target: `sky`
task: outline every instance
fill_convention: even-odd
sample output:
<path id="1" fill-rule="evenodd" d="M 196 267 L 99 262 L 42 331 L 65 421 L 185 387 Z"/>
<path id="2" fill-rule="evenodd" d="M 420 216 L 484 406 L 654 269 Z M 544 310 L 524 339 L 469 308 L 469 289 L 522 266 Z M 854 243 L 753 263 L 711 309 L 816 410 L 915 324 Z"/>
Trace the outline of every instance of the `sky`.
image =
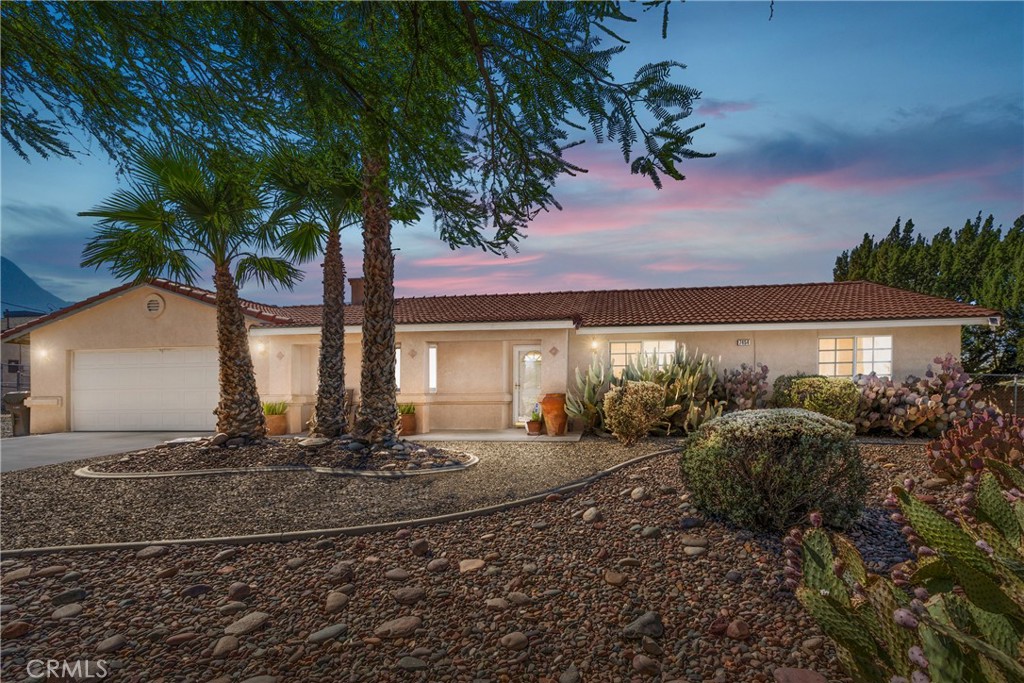
<path id="1" fill-rule="evenodd" d="M 394 227 L 397 296 L 784 283 L 830 281 L 836 255 L 858 243 L 865 232 L 884 236 L 898 218 L 911 219 L 924 235 L 961 226 L 980 212 L 1008 228 L 1024 210 L 1024 2 L 793 2 L 778 0 L 769 22 L 770 2 L 690 2 L 672 7 L 667 41 L 660 38 L 661 14 L 643 15 L 637 5 L 628 10 L 641 21 L 621 31 L 632 42 L 612 66 L 619 78 L 628 78 L 643 62 L 672 59 L 688 65 L 676 80 L 703 92 L 686 124 L 705 124 L 691 147 L 717 156 L 683 163 L 686 180 L 655 189 L 647 179 L 631 175 L 616 145 L 588 142 L 567 155 L 590 173 L 559 179 L 553 193 L 564 209 L 541 214 L 531 223 L 517 253 L 505 258 L 468 249 L 452 251 L 438 239 L 431 222 Z M 82 248 L 95 224 L 75 214 L 95 206 L 118 186 L 114 165 L 85 137 L 79 142 L 94 153 L 74 160 L 21 160 L 4 144 L 0 158 L 0 251 L 56 296 L 77 301 L 119 284 L 108 272 L 79 268 Z M 246 287 L 242 296 L 270 303 L 318 303 L 322 294 L 319 264 L 312 264 L 304 281 L 289 293 Z M 342 238 L 349 275 L 361 273 L 361 235 L 350 228 Z"/>

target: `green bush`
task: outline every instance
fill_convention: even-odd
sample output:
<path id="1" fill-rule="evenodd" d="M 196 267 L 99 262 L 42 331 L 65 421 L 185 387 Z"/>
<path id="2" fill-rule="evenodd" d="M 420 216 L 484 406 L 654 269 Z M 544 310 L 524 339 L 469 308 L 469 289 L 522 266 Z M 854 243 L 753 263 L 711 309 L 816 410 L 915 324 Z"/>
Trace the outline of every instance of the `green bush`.
<path id="1" fill-rule="evenodd" d="M 785 408 L 796 407 L 791 404 L 790 397 L 790 390 L 793 382 L 805 378 L 813 378 L 824 377 L 821 375 L 810 375 L 802 373 L 798 373 L 790 375 L 782 375 L 776 378 L 773 384 L 772 396 L 770 401 L 771 407 L 780 408 Z"/>
<path id="2" fill-rule="evenodd" d="M 852 426 L 817 413 L 799 409 L 769 409 L 734 412 L 706 423 L 684 441 L 680 463 L 682 477 L 697 508 L 747 528 L 781 530 L 806 520 L 811 511 L 822 510 L 827 524 L 840 528 L 848 526 L 859 517 L 867 490 L 867 481 Z"/>
<path id="3" fill-rule="evenodd" d="M 620 386 L 614 386 L 605 394 L 604 401 L 605 425 L 623 445 L 629 446 L 645 436 L 664 413 L 663 399 L 665 394 L 660 386 L 652 382 L 641 381 L 637 382 L 629 381 Z"/>
<path id="4" fill-rule="evenodd" d="M 860 390 L 850 378 L 806 377 L 793 380 L 790 386 L 788 399 L 789 407 L 801 408 L 822 414 L 842 422 L 853 423 L 860 405 Z"/>
<path id="5" fill-rule="evenodd" d="M 671 357 L 658 362 L 654 356 L 647 354 L 636 354 L 624 368 L 620 377 L 612 379 L 612 384 L 621 386 L 632 381 L 654 382 L 663 390 L 663 410 L 659 420 L 650 429 L 658 436 L 670 436 L 674 433 L 689 433 L 705 421 L 721 415 L 727 403 L 717 398 L 720 382 L 714 360 L 698 352 L 690 353 L 685 345 L 681 345 Z"/>

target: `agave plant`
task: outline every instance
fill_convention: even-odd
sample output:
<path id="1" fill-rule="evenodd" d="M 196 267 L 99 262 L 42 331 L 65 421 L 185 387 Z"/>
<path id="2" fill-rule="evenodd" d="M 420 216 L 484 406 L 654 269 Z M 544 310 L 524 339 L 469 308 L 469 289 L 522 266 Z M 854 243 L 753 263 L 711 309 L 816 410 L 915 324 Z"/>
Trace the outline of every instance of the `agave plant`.
<path id="1" fill-rule="evenodd" d="M 569 393 L 566 400 L 566 411 L 569 415 L 579 418 L 583 421 L 583 433 L 588 434 L 602 428 L 604 420 L 603 411 L 603 398 L 610 385 L 610 373 L 607 367 L 601 359 L 595 358 L 584 374 L 577 366 L 575 373 L 576 385 L 575 393 Z"/>

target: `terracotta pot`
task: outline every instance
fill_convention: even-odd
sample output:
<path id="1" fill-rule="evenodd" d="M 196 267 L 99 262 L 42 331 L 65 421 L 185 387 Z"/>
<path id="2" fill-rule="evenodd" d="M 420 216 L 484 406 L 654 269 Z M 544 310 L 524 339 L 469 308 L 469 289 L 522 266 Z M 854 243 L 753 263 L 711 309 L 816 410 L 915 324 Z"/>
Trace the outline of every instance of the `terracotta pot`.
<path id="1" fill-rule="evenodd" d="M 526 430 L 529 435 L 540 435 L 542 430 L 542 421 L 535 421 L 531 420 L 526 422 Z"/>
<path id="2" fill-rule="evenodd" d="M 410 414 L 400 414 L 400 427 L 399 434 L 402 436 L 410 436 L 417 433 L 416 413 Z"/>
<path id="3" fill-rule="evenodd" d="M 276 436 L 288 434 L 288 424 L 287 415 L 265 415 L 266 427 L 268 436 Z"/>
<path id="4" fill-rule="evenodd" d="M 554 436 L 564 435 L 566 430 L 567 420 L 567 415 L 565 409 L 566 394 L 562 393 L 554 393 L 545 395 L 540 402 L 541 407 L 548 434 Z"/>

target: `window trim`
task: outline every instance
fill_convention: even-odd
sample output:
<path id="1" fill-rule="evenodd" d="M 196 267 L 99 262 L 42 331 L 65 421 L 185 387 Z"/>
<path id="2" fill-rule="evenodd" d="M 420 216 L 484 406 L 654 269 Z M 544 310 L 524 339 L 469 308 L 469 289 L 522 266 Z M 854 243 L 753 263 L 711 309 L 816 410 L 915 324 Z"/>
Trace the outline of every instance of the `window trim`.
<path id="1" fill-rule="evenodd" d="M 426 360 L 427 366 L 427 393 L 437 393 L 437 373 L 438 369 L 437 354 L 437 343 L 427 343 L 427 356 Z"/>
<path id="2" fill-rule="evenodd" d="M 838 335 L 818 336 L 816 346 L 817 374 L 829 377 L 853 378 L 874 372 L 877 376 L 887 378 L 892 376 L 894 339 L 892 334 L 856 334 L 854 335 Z M 851 349 L 822 349 L 823 340 L 851 340 Z M 888 361 L 871 359 L 870 361 L 864 361 L 859 359 L 861 352 L 889 351 L 889 357 Z M 851 359 L 848 363 L 839 361 L 838 356 L 834 355 L 832 361 L 822 361 L 822 354 L 831 352 L 836 355 L 840 351 L 849 351 Z M 852 367 L 850 374 L 839 374 L 838 366 L 848 364 Z M 876 365 L 888 364 L 888 373 L 879 373 Z M 888 339 L 888 347 L 882 346 L 877 346 L 877 339 Z M 871 348 L 867 349 L 863 347 L 862 340 L 871 339 Z M 831 372 L 824 371 L 826 366 L 831 366 Z M 857 371 L 860 369 L 866 370 L 866 372 Z"/>

